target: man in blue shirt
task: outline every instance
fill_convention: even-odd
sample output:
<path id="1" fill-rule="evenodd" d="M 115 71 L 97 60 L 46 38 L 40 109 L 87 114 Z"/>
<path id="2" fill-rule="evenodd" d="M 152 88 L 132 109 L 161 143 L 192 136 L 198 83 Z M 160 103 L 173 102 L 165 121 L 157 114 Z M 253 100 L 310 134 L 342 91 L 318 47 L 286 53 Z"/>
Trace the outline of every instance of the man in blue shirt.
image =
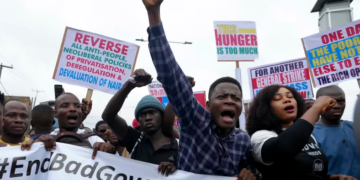
<path id="1" fill-rule="evenodd" d="M 353 122 L 341 120 L 341 118 L 344 112 L 346 104 L 345 99 L 345 94 L 343 90 L 339 87 L 335 85 L 324 87 L 319 89 L 317 93 L 317 98 L 324 95 L 329 96 L 336 100 L 337 104 L 323 114 L 322 114 L 320 119 L 314 128 L 313 133 L 317 141 L 319 147 L 323 149 L 328 158 L 329 162 L 329 175 L 336 174 L 341 174 L 351 176 L 360 179 L 360 156 L 356 144 L 354 136 L 353 127 Z"/>
<path id="2" fill-rule="evenodd" d="M 53 109 L 50 106 L 41 104 L 34 107 L 31 114 L 32 119 L 31 120 L 31 124 L 34 130 L 35 134 L 35 135 L 30 138 L 34 140 L 35 140 L 41 136 L 42 135 L 46 135 L 50 134 L 53 130 L 53 126 L 55 122 L 54 117 Z"/>
<path id="3" fill-rule="evenodd" d="M 55 124 L 54 122 L 53 129 L 55 129 L 59 128 L 58 119 L 56 118 L 54 118 Z"/>

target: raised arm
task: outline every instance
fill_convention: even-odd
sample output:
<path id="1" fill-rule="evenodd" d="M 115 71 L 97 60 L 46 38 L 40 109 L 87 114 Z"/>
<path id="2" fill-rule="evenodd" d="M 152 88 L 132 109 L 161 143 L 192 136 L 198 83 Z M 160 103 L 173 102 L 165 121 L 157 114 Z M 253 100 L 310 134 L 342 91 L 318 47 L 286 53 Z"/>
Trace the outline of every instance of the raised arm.
<path id="1" fill-rule="evenodd" d="M 179 139 L 179 135 L 178 131 L 173 128 L 175 119 L 176 116 L 172 106 L 171 103 L 168 103 L 165 109 L 164 114 L 164 121 L 162 126 L 163 130 L 163 132 L 167 135 L 171 135 L 175 138 Z M 189 81 L 193 88 L 195 86 L 195 82 L 193 77 L 187 76 L 187 77 Z"/>
<path id="2" fill-rule="evenodd" d="M 102 119 L 107 122 L 115 134 L 120 140 L 124 140 L 128 130 L 128 127 L 126 121 L 118 115 L 118 113 L 121 109 L 125 100 L 131 91 L 136 87 L 141 87 L 146 85 L 150 82 L 151 82 L 151 76 L 142 69 L 137 69 L 139 70 L 135 70 L 132 76 L 141 77 L 148 77 L 150 76 L 150 81 L 147 80 L 144 81 L 144 78 L 135 78 L 138 79 L 135 83 L 128 81 L 124 84 L 121 88 L 111 99 L 107 105 L 102 115 Z"/>
<path id="3" fill-rule="evenodd" d="M 174 124 L 175 118 L 176 117 L 174 112 L 170 103 L 168 103 L 164 111 L 164 120 L 162 126 L 163 133 L 167 136 L 171 136 L 177 139 L 179 139 L 179 135 L 178 131 L 173 128 Z"/>
<path id="4" fill-rule="evenodd" d="M 158 76 L 157 78 L 162 84 L 166 92 L 170 102 L 183 130 L 187 128 L 195 126 L 200 127 L 204 124 L 210 115 L 201 105 L 194 96 L 190 83 L 175 59 L 172 51 L 165 35 L 160 17 L 160 6 L 163 0 L 143 0 L 148 13 L 149 21 L 151 27 L 148 28 L 149 38 L 149 47 L 153 62 L 157 71 Z M 196 113 L 199 116 L 195 116 Z M 208 114 L 207 116 L 203 114 Z"/>
<path id="5" fill-rule="evenodd" d="M 164 117 L 163 121 L 162 126 L 163 133 L 167 136 L 172 136 L 177 135 L 173 133 L 173 129 L 175 118 L 175 114 L 170 103 L 168 103 L 165 108 L 164 113 Z"/>

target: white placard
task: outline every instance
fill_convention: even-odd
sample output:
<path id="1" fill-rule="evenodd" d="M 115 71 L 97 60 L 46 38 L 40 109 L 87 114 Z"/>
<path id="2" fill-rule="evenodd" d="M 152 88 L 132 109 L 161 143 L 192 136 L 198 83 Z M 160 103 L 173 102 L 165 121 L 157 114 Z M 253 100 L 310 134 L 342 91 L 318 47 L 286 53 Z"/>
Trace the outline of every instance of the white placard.
<path id="1" fill-rule="evenodd" d="M 216 43 L 218 61 L 253 61 L 259 57 L 258 52 L 258 41 L 256 31 L 256 27 L 255 22 L 245 21 L 215 21 L 214 24 L 215 39 Z"/>
<path id="2" fill-rule="evenodd" d="M 302 39 L 306 55 L 308 60 L 314 86 L 319 87 L 330 85 L 353 79 L 360 79 L 360 73 L 360 20 L 357 20 L 342 26 L 325 31 Z"/>
<path id="3" fill-rule="evenodd" d="M 112 94 L 115 94 L 129 78 L 134 68 L 139 49 L 138 45 L 96 34 L 67 27 L 64 34 L 63 40 L 54 72 L 53 79 L 65 83 L 79 86 Z"/>
<path id="4" fill-rule="evenodd" d="M 155 97 L 161 97 L 166 96 L 166 93 L 163 87 L 162 88 L 162 84 L 158 81 L 153 81 L 152 83 L 148 85 L 148 89 L 150 94 L 151 95 Z"/>
<path id="5" fill-rule="evenodd" d="M 311 80 L 309 72 L 308 65 L 306 58 L 300 58 L 298 59 L 290 60 L 282 62 L 270 64 L 254 67 L 248 69 L 248 73 L 251 95 L 252 100 L 263 88 L 272 85 L 283 85 L 292 87 L 298 91 L 302 95 L 304 99 L 313 99 L 314 95 L 311 83 Z"/>

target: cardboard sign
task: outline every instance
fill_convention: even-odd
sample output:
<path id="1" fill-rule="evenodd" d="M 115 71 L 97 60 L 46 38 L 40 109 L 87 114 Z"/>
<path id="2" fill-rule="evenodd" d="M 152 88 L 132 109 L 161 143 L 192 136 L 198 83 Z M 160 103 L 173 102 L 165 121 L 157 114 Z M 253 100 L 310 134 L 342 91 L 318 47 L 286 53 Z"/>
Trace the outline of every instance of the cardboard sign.
<path id="1" fill-rule="evenodd" d="M 360 60 L 359 56 L 360 52 L 360 20 L 357 20 L 340 27 L 331 29 L 302 39 L 304 48 L 308 61 L 314 86 L 317 87 L 326 86 L 339 83 L 347 80 L 360 78 Z"/>
<path id="2" fill-rule="evenodd" d="M 218 61 L 253 61 L 259 57 L 258 52 L 258 43 L 257 39 L 255 22 L 239 21 L 214 21 L 214 27 Z"/>
<path id="3" fill-rule="evenodd" d="M 311 85 L 311 81 L 309 73 L 307 61 L 304 57 L 300 59 L 297 59 L 278 63 L 265 65 L 257 67 L 249 68 L 248 70 L 248 74 L 251 92 L 251 97 L 253 98 L 264 88 L 270 85 L 274 85 L 275 84 L 280 85 L 284 85 L 289 86 L 294 88 L 306 99 L 313 98 L 314 96 L 313 90 Z"/>
<path id="4" fill-rule="evenodd" d="M 166 96 L 166 93 L 162 86 L 162 84 L 158 81 L 153 81 L 152 83 L 148 85 L 148 87 L 150 95 L 154 96 L 155 97 L 161 97 Z"/>
<path id="5" fill-rule="evenodd" d="M 117 92 L 128 79 L 133 71 L 138 53 L 139 49 L 138 45 L 96 34 L 71 28 L 67 27 L 64 34 L 63 40 L 56 65 L 53 76 L 53 79 L 64 83 L 76 85 L 91 89 L 113 94 Z"/>
<path id="6" fill-rule="evenodd" d="M 194 95 L 199 102 L 199 103 L 205 107 L 206 107 L 206 92 L 204 91 L 200 91 L 198 92 L 194 92 Z M 169 98 L 168 100 L 167 96 L 162 96 L 164 97 L 157 97 L 157 98 L 163 105 L 164 107 L 164 109 L 169 102 Z M 181 132 L 181 128 L 177 118 L 176 116 L 174 123 L 174 129 L 176 129 L 179 133 Z"/>

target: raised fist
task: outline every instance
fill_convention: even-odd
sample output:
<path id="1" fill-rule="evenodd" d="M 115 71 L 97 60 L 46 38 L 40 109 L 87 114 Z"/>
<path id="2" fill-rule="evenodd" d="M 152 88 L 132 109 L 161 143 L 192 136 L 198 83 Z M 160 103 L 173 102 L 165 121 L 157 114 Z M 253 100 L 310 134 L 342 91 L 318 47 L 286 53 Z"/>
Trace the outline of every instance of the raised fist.
<path id="1" fill-rule="evenodd" d="M 195 85 L 195 82 L 193 77 L 189 76 L 186 76 L 188 79 L 192 87 L 196 86 Z"/>
<path id="2" fill-rule="evenodd" d="M 149 74 L 143 69 L 138 69 L 134 71 L 131 76 L 134 78 L 134 81 L 131 81 L 132 84 L 137 87 L 142 87 L 147 85 L 151 83 L 152 82 L 152 78 L 150 74 Z"/>
<path id="3" fill-rule="evenodd" d="M 143 0 L 144 6 L 145 4 L 146 9 L 150 9 L 160 7 L 160 6 L 163 1 L 164 0 Z"/>
<path id="4" fill-rule="evenodd" d="M 318 108 L 320 109 L 320 113 L 319 115 L 323 114 L 328 108 L 332 108 L 336 103 L 336 102 L 337 101 L 332 98 L 328 96 L 321 96 L 314 102 L 313 107 Z"/>

